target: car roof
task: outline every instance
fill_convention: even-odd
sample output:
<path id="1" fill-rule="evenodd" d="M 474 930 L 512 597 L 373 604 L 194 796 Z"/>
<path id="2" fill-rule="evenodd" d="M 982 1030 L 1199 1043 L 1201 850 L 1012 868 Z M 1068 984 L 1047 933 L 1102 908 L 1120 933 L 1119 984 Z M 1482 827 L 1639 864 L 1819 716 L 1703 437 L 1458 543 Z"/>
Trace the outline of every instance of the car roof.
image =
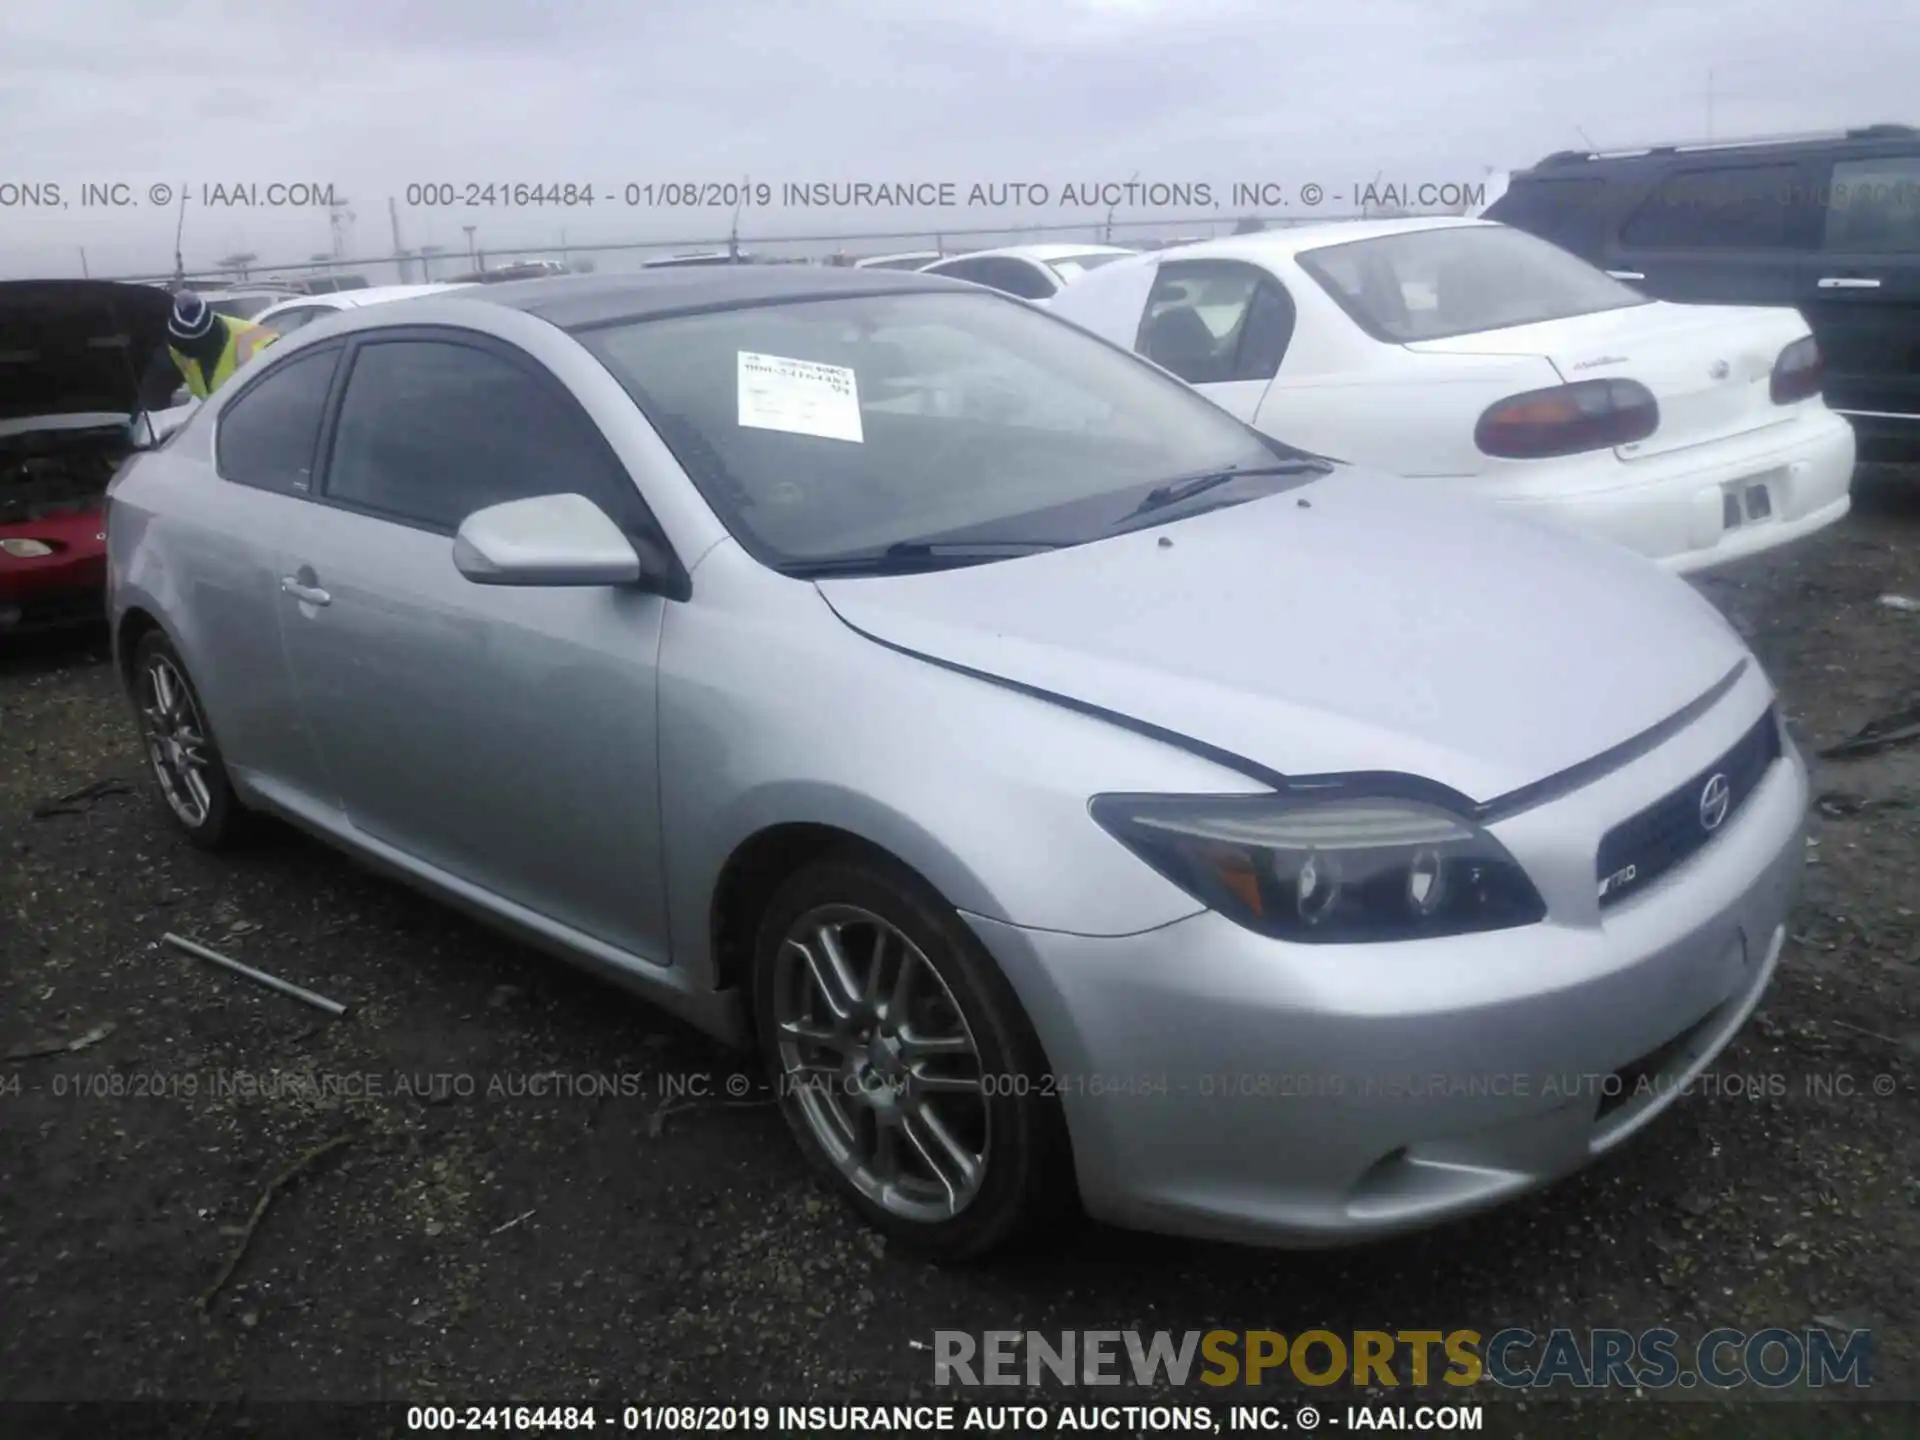
<path id="1" fill-rule="evenodd" d="M 435 282 L 427 283 L 371 287 L 293 297 L 301 301 L 345 308 L 392 301 L 464 288 L 471 282 Z"/>
<path id="2" fill-rule="evenodd" d="M 1420 231 L 1459 228 L 1500 228 L 1496 222 L 1453 216 L 1430 216 L 1375 220 L 1322 222 L 1206 240 L 1153 252 L 1156 260 L 1216 257 L 1261 262 L 1291 258 L 1303 252 L 1328 246 Z"/>
<path id="3" fill-rule="evenodd" d="M 458 288 L 442 298 L 463 303 L 490 304 L 522 310 L 564 329 L 661 317 L 666 315 L 865 294 L 926 292 L 976 293 L 976 286 L 918 272 L 819 266 L 743 264 L 739 265 L 662 267 L 625 274 L 570 275 Z M 397 301 L 390 309 L 397 321 L 413 308 L 409 301 Z"/>
<path id="4" fill-rule="evenodd" d="M 944 260 L 972 259 L 986 257 L 1013 257 L 1046 263 L 1088 254 L 1128 254 L 1137 253 L 1126 247 L 1092 243 L 1049 243 L 1007 246 L 943 256 Z"/>
<path id="5" fill-rule="evenodd" d="M 1603 174 L 1614 171 L 1665 168 L 1684 162 L 1687 168 L 1708 168 L 1722 162 L 1761 161 L 1816 152 L 1841 151 L 1870 158 L 1885 153 L 1904 153 L 1920 135 L 1920 129 L 1906 124 L 1880 123 L 1840 130 L 1801 133 L 1651 142 L 1605 149 L 1555 151 L 1521 173 L 1530 179 L 1546 175 L 1572 174 L 1587 166 Z"/>
<path id="6" fill-rule="evenodd" d="M 468 288 L 460 282 L 435 282 L 421 284 L 372 287 L 344 291 L 286 295 L 253 316 L 255 322 L 294 310 L 311 308 L 338 311 L 354 309 L 367 305 L 392 302 Z"/>

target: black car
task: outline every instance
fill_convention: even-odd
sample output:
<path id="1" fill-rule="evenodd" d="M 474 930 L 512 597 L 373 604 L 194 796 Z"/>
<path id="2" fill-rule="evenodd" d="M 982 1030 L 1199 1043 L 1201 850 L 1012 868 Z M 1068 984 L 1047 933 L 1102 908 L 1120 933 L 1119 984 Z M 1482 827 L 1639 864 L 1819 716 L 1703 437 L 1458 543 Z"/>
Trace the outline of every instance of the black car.
<path id="1" fill-rule="evenodd" d="M 1882 124 L 1814 136 L 1657 145 L 1628 151 L 1557 153 L 1512 177 L 1508 190 L 1484 215 L 1548 239 L 1658 299 L 1683 302 L 1796 306 L 1810 323 L 1825 358 L 1827 404 L 1854 421 L 1864 458 L 1920 458 L 1920 128 Z"/>

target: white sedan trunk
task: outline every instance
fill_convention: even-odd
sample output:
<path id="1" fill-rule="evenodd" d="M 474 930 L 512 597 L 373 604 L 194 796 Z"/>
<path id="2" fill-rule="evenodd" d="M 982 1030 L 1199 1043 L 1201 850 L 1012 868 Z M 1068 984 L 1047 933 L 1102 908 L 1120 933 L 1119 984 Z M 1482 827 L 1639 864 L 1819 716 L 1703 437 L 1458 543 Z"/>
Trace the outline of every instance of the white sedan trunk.
<path id="1" fill-rule="evenodd" d="M 1793 422 L 1795 411 L 1772 403 L 1769 380 L 1781 352 L 1807 331 L 1797 312 L 1785 309 L 1680 306 L 1656 301 L 1647 305 L 1407 345 L 1413 353 L 1440 356 L 1534 355 L 1548 360 L 1565 382 L 1616 377 L 1635 380 L 1652 391 L 1660 407 L 1660 427 L 1647 440 L 1616 448 L 1625 461 L 1722 440 Z"/>

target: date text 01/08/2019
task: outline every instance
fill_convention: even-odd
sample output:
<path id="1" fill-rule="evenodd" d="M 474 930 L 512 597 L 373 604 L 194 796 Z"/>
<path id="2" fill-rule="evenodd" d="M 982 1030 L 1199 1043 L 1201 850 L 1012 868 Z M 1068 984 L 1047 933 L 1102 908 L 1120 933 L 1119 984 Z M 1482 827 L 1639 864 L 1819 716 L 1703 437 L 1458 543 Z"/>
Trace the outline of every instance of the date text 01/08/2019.
<path id="1" fill-rule="evenodd" d="M 647 1433 L 728 1432 L 738 1434 L 771 1433 L 777 1412 L 771 1407 L 742 1405 L 710 1406 L 686 1405 L 648 1406 L 571 1406 L 415 1405 L 406 1407 L 405 1431 L 416 1434 L 432 1433 L 586 1431 L 602 1429 Z"/>
<path id="2" fill-rule="evenodd" d="M 836 182 L 652 181 L 609 186 L 583 182 L 415 182 L 404 187 L 404 202 L 409 208 L 470 209 L 607 206 L 652 209 L 875 209 L 918 210 L 1052 208 L 1065 211 L 1134 209 L 1204 211 L 1229 207 L 1234 210 L 1314 209 L 1324 204 L 1471 208 L 1485 203 L 1485 182 L 1356 182 L 1334 190 L 1313 181 L 1296 186 L 1265 180 L 1237 181 L 1223 188 L 1207 182 L 1071 182 L 1057 187 L 1041 182 Z"/>
<path id="3" fill-rule="evenodd" d="M 921 1434 L 957 1431 L 1027 1431 L 1047 1434 L 1059 1429 L 1101 1434 L 1136 1434 L 1144 1430 L 1194 1433 L 1314 1431 L 1330 1418 L 1315 1406 L 1234 1406 L 1225 1411 L 1202 1405 L 1020 1405 L 963 1407 L 925 1403 L 908 1405 L 683 1405 L 607 1407 L 409 1407 L 406 1419 L 409 1433 L 605 1429 L 628 1432 L 679 1435 L 713 1433 L 747 1436 L 829 1432 Z M 1420 1433 L 1475 1433 L 1484 1429 L 1485 1407 L 1477 1405 L 1368 1406 L 1347 1406 L 1344 1426 L 1336 1414 L 1331 1424 L 1350 1430 L 1390 1430 Z"/>

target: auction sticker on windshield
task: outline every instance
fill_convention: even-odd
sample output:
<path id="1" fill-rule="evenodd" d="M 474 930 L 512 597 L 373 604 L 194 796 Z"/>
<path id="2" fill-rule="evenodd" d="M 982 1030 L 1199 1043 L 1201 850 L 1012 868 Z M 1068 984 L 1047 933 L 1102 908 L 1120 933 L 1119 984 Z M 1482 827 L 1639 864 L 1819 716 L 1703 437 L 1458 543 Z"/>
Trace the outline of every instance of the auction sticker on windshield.
<path id="1" fill-rule="evenodd" d="M 750 352 L 738 352 L 739 426 L 864 443 L 854 370 L 818 362 Z"/>

